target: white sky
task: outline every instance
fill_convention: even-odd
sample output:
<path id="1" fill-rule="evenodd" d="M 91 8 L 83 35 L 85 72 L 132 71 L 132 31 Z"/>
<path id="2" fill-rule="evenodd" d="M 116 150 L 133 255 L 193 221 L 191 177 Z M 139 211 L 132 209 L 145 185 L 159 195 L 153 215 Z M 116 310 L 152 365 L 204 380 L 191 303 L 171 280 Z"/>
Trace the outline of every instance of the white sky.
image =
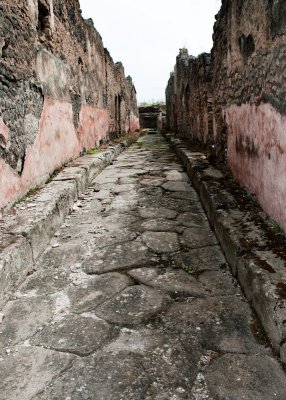
<path id="1" fill-rule="evenodd" d="M 132 76 L 137 92 L 138 102 L 147 101 L 157 101 L 165 99 L 165 90 L 170 73 L 173 69 L 176 57 L 179 52 L 179 48 L 187 47 L 190 54 L 195 56 L 203 52 L 209 52 L 212 46 L 212 37 L 214 18 L 220 7 L 221 0 L 122 0 L 79 0 L 84 18 L 92 18 L 96 27 L 103 39 L 104 46 L 107 47 L 114 61 L 121 61 L 125 68 L 125 74 Z"/>

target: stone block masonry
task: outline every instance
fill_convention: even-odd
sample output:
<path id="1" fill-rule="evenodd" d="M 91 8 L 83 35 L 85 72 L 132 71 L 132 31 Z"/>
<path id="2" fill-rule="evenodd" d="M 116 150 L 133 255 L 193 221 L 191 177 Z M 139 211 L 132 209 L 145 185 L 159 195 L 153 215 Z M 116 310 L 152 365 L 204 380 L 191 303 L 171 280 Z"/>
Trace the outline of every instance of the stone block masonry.
<path id="1" fill-rule="evenodd" d="M 124 69 L 121 63 L 114 63 L 92 21 L 83 19 L 78 0 L 39 0 L 17 1 L 0 1 L 0 194 L 0 208 L 7 206 L 20 197 L 32 187 L 45 181 L 49 174 L 69 160 L 78 156 L 82 151 L 99 145 L 101 141 L 127 132 L 139 129 L 139 122 L 135 88 L 130 77 L 125 78 Z"/>
<path id="2" fill-rule="evenodd" d="M 190 57 L 184 49 L 179 54 L 174 72 L 170 78 L 166 92 L 167 104 L 167 114 L 169 129 L 196 140 L 205 145 L 215 144 L 216 154 L 220 159 L 226 159 L 235 178 L 252 193 L 256 196 L 264 211 L 286 229 L 286 211 L 285 207 L 286 185 L 285 175 L 286 161 L 286 107 L 285 96 L 286 90 L 285 77 L 286 55 L 286 6 L 284 1 L 256 0 L 223 0 L 221 9 L 216 17 L 213 36 L 214 42 L 211 56 L 202 55 L 197 58 Z"/>

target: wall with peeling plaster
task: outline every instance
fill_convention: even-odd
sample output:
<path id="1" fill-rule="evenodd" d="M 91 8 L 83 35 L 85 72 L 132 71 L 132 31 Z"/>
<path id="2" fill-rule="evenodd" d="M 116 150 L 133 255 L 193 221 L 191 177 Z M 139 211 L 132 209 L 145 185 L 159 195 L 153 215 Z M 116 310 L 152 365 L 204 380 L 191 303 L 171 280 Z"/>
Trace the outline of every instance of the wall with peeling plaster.
<path id="1" fill-rule="evenodd" d="M 50 173 L 67 161 L 80 155 L 82 151 L 99 145 L 102 140 L 139 129 L 139 123 L 135 89 L 131 77 L 125 77 L 124 69 L 121 63 L 114 63 L 92 21 L 83 19 L 78 0 L 41 0 L 17 1 L 8 0 L 4 3 L 0 3 L 0 184 L 0 208 L 11 204 L 33 186 L 43 182 Z"/>
<path id="2" fill-rule="evenodd" d="M 282 0 L 223 0 L 221 9 L 216 17 L 213 38 L 214 42 L 210 62 L 210 73 L 204 74 L 200 68 L 190 70 L 190 63 L 199 63 L 200 57 L 196 59 L 180 53 L 177 59 L 175 70 L 170 78 L 166 92 L 169 129 L 197 140 L 203 144 L 213 144 L 218 158 L 228 163 L 236 179 L 252 193 L 256 196 L 265 212 L 286 229 L 286 209 L 285 204 L 286 182 L 286 3 Z M 199 122 L 196 126 L 191 122 L 196 116 Z M 202 121 L 205 121 L 201 135 L 198 126 L 202 126 Z"/>

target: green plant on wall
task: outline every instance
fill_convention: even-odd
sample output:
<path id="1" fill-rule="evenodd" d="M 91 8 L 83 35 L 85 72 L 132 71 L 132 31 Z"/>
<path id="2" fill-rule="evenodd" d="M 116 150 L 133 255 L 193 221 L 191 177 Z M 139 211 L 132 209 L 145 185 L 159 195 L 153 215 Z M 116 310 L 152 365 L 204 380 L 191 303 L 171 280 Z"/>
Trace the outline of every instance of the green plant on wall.
<path id="1" fill-rule="evenodd" d="M 101 151 L 101 149 L 97 148 L 92 148 L 88 150 L 87 151 L 86 153 L 90 155 L 94 155 L 100 153 Z"/>

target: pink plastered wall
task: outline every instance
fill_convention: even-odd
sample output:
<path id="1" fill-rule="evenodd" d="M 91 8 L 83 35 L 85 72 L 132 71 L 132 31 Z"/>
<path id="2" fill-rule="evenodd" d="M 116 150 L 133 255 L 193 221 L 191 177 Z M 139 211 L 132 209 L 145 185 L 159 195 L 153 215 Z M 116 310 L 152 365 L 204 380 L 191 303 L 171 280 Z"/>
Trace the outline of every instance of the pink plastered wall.
<path id="1" fill-rule="evenodd" d="M 228 163 L 235 177 L 242 185 L 247 187 L 251 192 L 255 194 L 264 211 L 284 227 L 286 229 L 286 208 L 285 204 L 286 192 L 286 117 L 277 112 L 270 104 L 262 104 L 258 106 L 248 104 L 244 104 L 240 106 L 232 105 L 226 109 L 225 114 L 228 130 Z"/>
<path id="2" fill-rule="evenodd" d="M 21 176 L 16 173 L 4 160 L 0 158 L 0 208 L 4 207 L 12 203 L 24 194 L 32 187 L 42 182 L 52 172 L 66 162 L 78 156 L 82 150 L 95 146 L 99 143 L 99 141 L 107 136 L 109 122 L 107 110 L 97 109 L 84 105 L 81 108 L 79 120 L 79 128 L 78 133 L 75 129 L 73 122 L 73 116 L 72 107 L 70 103 L 66 101 L 53 100 L 46 97 L 39 125 L 39 131 L 37 136 L 33 145 L 27 148 L 24 167 Z M 8 138 L 8 129 L 0 118 L 0 133 L 6 138 Z"/>
<path id="3" fill-rule="evenodd" d="M 130 125 L 131 126 L 127 127 L 126 131 L 129 131 L 134 132 L 140 129 L 140 125 L 138 116 L 134 115 L 131 111 L 130 120 Z"/>
<path id="4" fill-rule="evenodd" d="M 83 149 L 87 149 L 98 146 L 101 139 L 105 139 L 107 137 L 109 124 L 109 119 L 107 110 L 101 109 L 96 109 L 90 106 L 86 105 L 82 105 L 79 120 L 80 124 L 79 129 L 79 138 L 81 150 Z"/>

